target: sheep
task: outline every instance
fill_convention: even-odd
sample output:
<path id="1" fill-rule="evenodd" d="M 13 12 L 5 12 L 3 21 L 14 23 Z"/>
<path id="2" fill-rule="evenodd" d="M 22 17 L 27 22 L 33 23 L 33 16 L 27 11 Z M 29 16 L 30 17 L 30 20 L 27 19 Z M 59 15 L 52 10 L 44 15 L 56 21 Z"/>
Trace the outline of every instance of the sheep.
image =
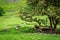
<path id="1" fill-rule="evenodd" d="M 19 30 L 21 26 L 16 26 L 15 29 L 18 30 Z"/>

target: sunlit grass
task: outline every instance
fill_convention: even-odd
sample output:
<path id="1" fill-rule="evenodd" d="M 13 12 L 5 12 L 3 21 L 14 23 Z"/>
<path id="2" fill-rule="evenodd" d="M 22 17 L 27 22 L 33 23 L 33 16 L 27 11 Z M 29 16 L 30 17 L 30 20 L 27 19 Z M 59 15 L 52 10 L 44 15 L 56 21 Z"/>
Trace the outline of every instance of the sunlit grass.
<path id="1" fill-rule="evenodd" d="M 55 35 L 57 34 L 42 34 L 30 33 L 21 33 L 23 34 L 19 33 L 21 34 L 0 34 L 0 40 L 60 40 L 60 35 L 59 34 Z"/>

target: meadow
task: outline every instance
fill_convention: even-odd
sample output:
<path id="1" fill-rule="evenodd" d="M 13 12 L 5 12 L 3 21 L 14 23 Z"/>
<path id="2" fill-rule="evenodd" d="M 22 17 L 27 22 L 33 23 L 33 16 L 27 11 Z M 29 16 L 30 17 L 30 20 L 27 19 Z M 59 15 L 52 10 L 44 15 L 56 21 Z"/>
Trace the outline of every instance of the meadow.
<path id="1" fill-rule="evenodd" d="M 18 34 L 0 34 L 0 40 L 60 40 L 60 35 L 58 34 L 59 35 L 53 34 L 41 34 L 31 33 L 25 34 L 27 33 L 20 34 L 22 33 Z"/>

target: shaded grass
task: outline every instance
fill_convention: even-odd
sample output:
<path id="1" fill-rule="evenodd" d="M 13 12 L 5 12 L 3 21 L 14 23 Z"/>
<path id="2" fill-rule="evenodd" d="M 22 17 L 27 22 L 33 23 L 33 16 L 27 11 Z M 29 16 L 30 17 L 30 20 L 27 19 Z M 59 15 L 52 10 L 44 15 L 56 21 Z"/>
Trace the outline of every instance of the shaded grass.
<path id="1" fill-rule="evenodd" d="M 37 31 L 30 27 L 19 27 L 17 30 L 16 27 L 12 27 L 12 28 L 7 29 L 9 30 L 6 29 L 0 30 L 0 34 L 15 34 L 26 33 L 35 33 Z"/>
<path id="2" fill-rule="evenodd" d="M 26 33 L 42 33 L 44 32 L 40 32 L 34 29 L 34 27 L 24 27 L 18 26 L 20 27 L 14 26 L 16 27 L 7 28 L 0 30 L 0 34 L 15 34 Z M 57 34 L 60 34 L 60 29 L 57 29 Z M 46 34 L 50 34 L 50 33 L 46 33 Z M 52 34 L 56 34 L 54 33 L 52 33 Z M 16 29 L 17 28 L 19 29 Z"/>

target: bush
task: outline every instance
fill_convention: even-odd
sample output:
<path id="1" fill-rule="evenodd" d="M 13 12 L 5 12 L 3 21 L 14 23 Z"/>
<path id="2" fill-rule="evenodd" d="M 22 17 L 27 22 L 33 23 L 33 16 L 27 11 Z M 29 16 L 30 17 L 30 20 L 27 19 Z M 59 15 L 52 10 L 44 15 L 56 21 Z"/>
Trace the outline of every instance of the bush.
<path id="1" fill-rule="evenodd" d="M 4 16 L 2 15 L 5 14 L 5 10 L 4 12 L 3 8 L 0 7 L 0 16 Z"/>

